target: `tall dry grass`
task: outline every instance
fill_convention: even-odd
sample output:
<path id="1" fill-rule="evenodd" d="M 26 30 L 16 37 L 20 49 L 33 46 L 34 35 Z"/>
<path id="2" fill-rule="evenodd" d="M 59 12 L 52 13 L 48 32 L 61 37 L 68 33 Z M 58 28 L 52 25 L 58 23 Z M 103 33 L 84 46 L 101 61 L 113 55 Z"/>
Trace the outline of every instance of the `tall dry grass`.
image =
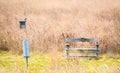
<path id="1" fill-rule="evenodd" d="M 70 0 L 43 0 L 16 0 L 0 0 L 0 49 L 2 50 L 6 50 L 14 52 L 21 53 L 22 49 L 21 44 L 22 39 L 24 39 L 24 31 L 19 28 L 19 21 L 22 20 L 27 17 L 28 18 L 27 23 L 27 30 L 29 38 L 31 51 L 37 51 L 44 52 L 50 50 L 62 50 L 65 48 L 64 44 L 65 39 L 70 38 L 78 37 L 82 37 L 97 38 L 99 41 L 101 52 L 102 53 L 120 53 L 120 38 L 119 40 L 120 34 L 120 0 Z"/>

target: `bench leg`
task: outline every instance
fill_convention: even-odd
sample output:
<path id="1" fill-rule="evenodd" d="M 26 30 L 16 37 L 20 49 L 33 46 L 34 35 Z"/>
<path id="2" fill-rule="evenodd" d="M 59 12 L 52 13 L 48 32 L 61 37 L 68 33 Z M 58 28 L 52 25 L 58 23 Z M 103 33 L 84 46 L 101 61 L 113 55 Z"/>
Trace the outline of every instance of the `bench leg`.
<path id="1" fill-rule="evenodd" d="M 96 59 L 99 59 L 98 53 L 96 53 Z"/>
<path id="2" fill-rule="evenodd" d="M 65 50 L 66 55 L 66 59 L 70 58 L 69 57 L 69 53 L 68 50 Z"/>

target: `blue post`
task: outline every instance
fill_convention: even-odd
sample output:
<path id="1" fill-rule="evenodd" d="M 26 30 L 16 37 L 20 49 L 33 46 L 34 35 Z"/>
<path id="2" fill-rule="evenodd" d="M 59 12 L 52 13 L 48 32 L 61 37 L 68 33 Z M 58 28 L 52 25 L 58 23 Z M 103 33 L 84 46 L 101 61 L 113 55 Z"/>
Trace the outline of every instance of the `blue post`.
<path id="1" fill-rule="evenodd" d="M 26 69 L 28 69 L 28 58 L 30 57 L 29 48 L 29 44 L 28 39 L 27 41 L 26 39 L 22 41 L 23 47 L 23 55 L 26 59 Z"/>
<path id="2" fill-rule="evenodd" d="M 27 38 L 22 41 L 23 49 L 23 55 L 26 59 L 26 69 L 28 69 L 28 58 L 30 57 L 29 48 L 29 41 L 26 39 L 29 37 L 27 37 L 26 24 L 26 19 L 28 18 L 25 18 L 24 21 L 19 21 L 20 25 L 20 29 L 25 29 L 25 38 Z"/>

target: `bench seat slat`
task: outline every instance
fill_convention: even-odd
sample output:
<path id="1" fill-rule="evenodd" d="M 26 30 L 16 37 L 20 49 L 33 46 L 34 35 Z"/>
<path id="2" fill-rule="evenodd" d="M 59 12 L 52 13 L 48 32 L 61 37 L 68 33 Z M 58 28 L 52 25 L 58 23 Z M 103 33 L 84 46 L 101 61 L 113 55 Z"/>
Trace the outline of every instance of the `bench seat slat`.
<path id="1" fill-rule="evenodd" d="M 69 51 L 69 53 L 99 53 L 99 51 Z"/>
<path id="2" fill-rule="evenodd" d="M 73 58 L 77 57 L 86 58 L 86 57 L 91 58 L 97 58 L 97 56 L 72 56 L 68 56 L 68 58 L 72 58 L 73 57 Z"/>
<path id="3" fill-rule="evenodd" d="M 71 48 L 67 49 L 66 47 L 66 51 L 69 51 L 69 53 L 72 52 L 79 51 L 77 52 L 84 53 L 100 53 L 98 52 L 100 51 L 95 48 Z"/>
<path id="4" fill-rule="evenodd" d="M 98 49 L 94 48 L 71 48 L 67 49 L 66 47 L 66 50 L 71 51 L 100 51 Z"/>

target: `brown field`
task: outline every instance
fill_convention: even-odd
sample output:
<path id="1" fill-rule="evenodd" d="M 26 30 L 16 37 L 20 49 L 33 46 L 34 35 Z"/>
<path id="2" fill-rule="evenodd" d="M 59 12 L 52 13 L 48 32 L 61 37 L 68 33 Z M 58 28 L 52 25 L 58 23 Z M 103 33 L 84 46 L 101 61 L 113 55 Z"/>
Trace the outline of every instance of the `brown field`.
<path id="1" fill-rule="evenodd" d="M 120 0 L 0 0 L 0 73 L 120 73 Z M 65 49 L 65 40 L 68 38 L 95 38 L 99 40 L 100 50 L 99 60 L 92 59 L 92 60 L 87 59 L 83 59 L 67 60 L 65 58 L 64 47 Z M 19 21 L 23 20 L 27 17 L 27 30 L 28 38 L 30 42 L 30 51 L 29 66 L 27 71 L 25 68 L 25 59 L 23 58 L 22 51 L 22 40 L 25 39 L 25 33 L 23 29 L 20 29 Z M 77 45 L 76 46 L 73 42 L 71 46 L 79 47 L 77 46 L 86 47 L 92 46 L 95 44 L 87 43 L 77 43 Z M 73 54 L 76 55 L 78 54 Z"/>
<path id="2" fill-rule="evenodd" d="M 95 38 L 99 40 L 100 47 L 101 51 L 101 53 L 113 54 L 120 53 L 120 0 L 0 0 L 0 50 L 7 50 L 11 52 L 21 53 L 22 51 L 21 42 L 24 38 L 24 31 L 19 28 L 19 22 L 20 20 L 24 20 L 24 18 L 27 18 L 27 30 L 28 36 L 30 43 L 30 47 L 31 51 L 38 52 L 45 52 L 50 50 L 54 51 L 58 50 L 62 51 L 65 47 L 64 43 L 65 39 L 70 38 L 80 37 Z"/>

